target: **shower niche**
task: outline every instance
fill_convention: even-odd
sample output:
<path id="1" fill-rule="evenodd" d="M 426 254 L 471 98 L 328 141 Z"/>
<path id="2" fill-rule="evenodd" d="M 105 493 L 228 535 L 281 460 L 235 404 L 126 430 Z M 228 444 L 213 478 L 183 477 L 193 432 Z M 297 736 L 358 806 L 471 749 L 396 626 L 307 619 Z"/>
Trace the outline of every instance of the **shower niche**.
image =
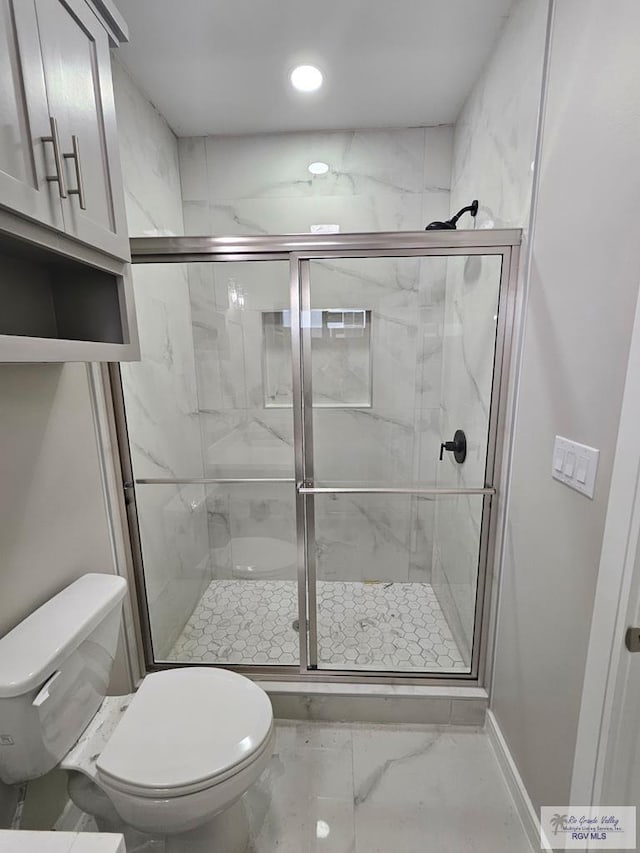
<path id="1" fill-rule="evenodd" d="M 313 354 L 311 385 L 314 405 L 320 407 L 349 408 L 372 408 L 372 312 L 368 309 L 332 309 L 316 309 L 308 312 L 310 337 Z M 262 312 L 263 352 L 263 383 L 265 408 L 293 406 L 291 358 L 291 310 Z"/>

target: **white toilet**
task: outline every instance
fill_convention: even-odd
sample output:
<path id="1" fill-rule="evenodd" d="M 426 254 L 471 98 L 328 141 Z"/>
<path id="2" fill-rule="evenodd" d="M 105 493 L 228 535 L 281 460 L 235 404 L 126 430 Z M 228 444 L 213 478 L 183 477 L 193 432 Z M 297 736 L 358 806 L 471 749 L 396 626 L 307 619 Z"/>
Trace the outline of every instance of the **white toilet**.
<path id="1" fill-rule="evenodd" d="M 96 816 L 99 828 L 115 829 L 113 820 L 119 817 L 126 827 L 154 837 L 173 836 L 200 828 L 214 838 L 231 813 L 230 809 L 258 778 L 271 758 L 274 738 L 273 713 L 267 693 L 249 679 L 229 671 L 204 667 L 172 669 L 148 675 L 133 696 L 105 697 L 116 648 L 126 583 L 121 577 L 88 573 L 54 597 L 0 640 L 0 779 L 6 783 L 19 783 L 41 776 L 58 765 L 70 772 L 69 795 L 80 808 Z"/>

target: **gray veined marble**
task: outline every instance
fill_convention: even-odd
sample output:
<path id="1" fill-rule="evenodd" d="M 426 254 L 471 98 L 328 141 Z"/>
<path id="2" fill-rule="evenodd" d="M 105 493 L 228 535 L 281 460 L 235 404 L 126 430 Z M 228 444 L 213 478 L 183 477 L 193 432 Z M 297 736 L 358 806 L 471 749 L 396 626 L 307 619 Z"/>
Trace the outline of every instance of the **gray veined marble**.
<path id="1" fill-rule="evenodd" d="M 180 140 L 184 200 L 203 200 L 207 198 L 268 199 L 318 198 L 328 196 L 350 197 L 366 194 L 414 194 L 447 192 L 449 187 L 451 144 L 451 128 L 414 128 L 399 130 L 388 130 L 251 135 Z M 329 172 L 320 178 L 311 176 L 306 167 L 314 160 L 324 160 L 330 164 Z M 429 147 L 428 167 L 425 171 L 425 150 Z"/>
<path id="2" fill-rule="evenodd" d="M 247 822 L 249 839 L 241 853 L 432 853 L 533 853 L 486 735 L 479 729 L 460 730 L 429 726 L 400 726 L 328 725 L 278 720 L 274 755 L 262 776 L 246 793 L 233 819 Z M 181 845 L 157 843 L 147 849 L 159 853 L 218 853 L 200 845 L 196 834 Z"/>
<path id="3" fill-rule="evenodd" d="M 431 850 L 446 853 L 475 853 L 481 851 L 529 851 L 529 846 L 489 744 L 484 733 L 440 730 L 388 731 L 380 730 L 353 730 L 355 813 L 357 851 L 409 853 L 420 850 Z"/>
<path id="4" fill-rule="evenodd" d="M 388 772 L 397 766 L 424 757 L 427 753 L 437 742 L 440 737 L 439 733 L 434 733 L 417 746 L 404 754 L 386 759 L 375 767 L 367 777 L 363 779 L 354 795 L 354 804 L 357 808 L 369 800 L 382 785 Z"/>

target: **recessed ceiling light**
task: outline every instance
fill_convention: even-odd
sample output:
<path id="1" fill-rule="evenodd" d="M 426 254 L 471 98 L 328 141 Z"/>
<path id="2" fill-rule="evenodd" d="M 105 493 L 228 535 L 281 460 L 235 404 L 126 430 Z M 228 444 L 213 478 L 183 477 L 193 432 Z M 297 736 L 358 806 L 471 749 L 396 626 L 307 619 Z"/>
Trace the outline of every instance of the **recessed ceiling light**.
<path id="1" fill-rule="evenodd" d="M 310 65 L 300 65 L 293 69 L 290 75 L 290 79 L 292 84 L 297 90 L 305 92 L 311 92 L 317 90 L 323 84 L 323 74 L 317 67 Z"/>
<path id="2" fill-rule="evenodd" d="M 316 175 L 321 175 L 326 174 L 329 170 L 329 165 L 324 162 L 319 161 L 317 162 L 313 162 L 308 166 L 308 170 L 311 174 Z"/>

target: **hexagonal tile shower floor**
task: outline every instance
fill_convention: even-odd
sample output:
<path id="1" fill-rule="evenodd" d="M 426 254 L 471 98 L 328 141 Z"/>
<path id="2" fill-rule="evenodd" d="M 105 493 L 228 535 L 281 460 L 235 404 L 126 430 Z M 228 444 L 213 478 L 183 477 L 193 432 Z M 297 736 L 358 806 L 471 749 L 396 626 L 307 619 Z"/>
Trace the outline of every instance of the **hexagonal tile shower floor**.
<path id="1" fill-rule="evenodd" d="M 318 613 L 318 656 L 320 668 L 395 671 L 468 671 L 431 585 L 426 583 L 378 583 L 319 581 L 317 585 Z M 212 580 L 167 658 L 171 661 L 238 664 L 293 665 L 298 663 L 298 634 L 294 626 L 297 616 L 297 585 L 295 581 L 231 580 Z"/>

